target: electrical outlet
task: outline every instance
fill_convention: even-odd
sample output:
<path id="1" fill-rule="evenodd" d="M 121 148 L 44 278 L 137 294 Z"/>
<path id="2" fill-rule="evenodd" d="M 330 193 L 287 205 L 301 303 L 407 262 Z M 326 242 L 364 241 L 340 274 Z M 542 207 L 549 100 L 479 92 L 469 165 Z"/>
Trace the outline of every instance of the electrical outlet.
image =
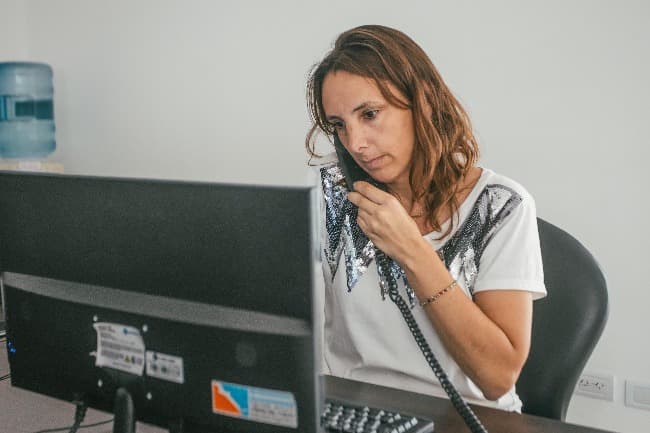
<path id="1" fill-rule="evenodd" d="M 625 399 L 625 405 L 642 409 L 650 410 L 650 383 L 644 383 L 626 380 L 625 385 L 626 392 Z"/>
<path id="2" fill-rule="evenodd" d="M 576 387 L 575 394 L 610 401 L 614 401 L 614 376 L 606 374 L 583 373 L 580 378 Z"/>

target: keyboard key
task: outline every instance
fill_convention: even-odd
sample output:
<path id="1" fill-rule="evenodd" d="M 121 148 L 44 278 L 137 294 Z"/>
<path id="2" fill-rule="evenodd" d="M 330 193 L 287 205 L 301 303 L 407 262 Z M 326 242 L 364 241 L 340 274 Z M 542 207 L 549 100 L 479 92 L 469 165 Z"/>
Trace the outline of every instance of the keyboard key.
<path id="1" fill-rule="evenodd" d="M 432 420 L 380 408 L 351 404 L 344 402 L 327 399 L 321 418 L 321 424 L 326 431 L 333 432 L 356 433 L 432 433 L 434 429 L 434 424 Z"/>

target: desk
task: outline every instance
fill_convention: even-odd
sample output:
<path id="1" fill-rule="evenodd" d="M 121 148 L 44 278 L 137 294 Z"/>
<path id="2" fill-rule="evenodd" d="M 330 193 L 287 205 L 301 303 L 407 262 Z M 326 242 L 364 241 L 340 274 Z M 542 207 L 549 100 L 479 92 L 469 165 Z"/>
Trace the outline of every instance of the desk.
<path id="1" fill-rule="evenodd" d="M 435 433 L 460 433 L 469 432 L 449 401 L 445 399 L 388 388 L 334 377 L 327 376 L 322 379 L 325 393 L 332 398 L 352 401 L 399 410 L 433 419 L 435 423 Z M 40 429 L 72 425 L 74 406 L 70 403 L 13 387 L 6 379 L 0 383 L 0 433 L 33 432 Z M 604 432 L 606 431 L 574 425 L 540 417 L 510 413 L 490 408 L 473 406 L 475 412 L 490 433 L 573 433 Z M 111 419 L 112 415 L 89 409 L 84 424 Z M 166 433 L 166 430 L 154 426 L 138 423 L 137 433 Z M 4 346 L 0 350 L 0 377 L 8 372 L 7 355 Z M 112 424 L 80 430 L 87 433 L 111 433 Z"/>
<path id="2" fill-rule="evenodd" d="M 433 419 L 435 424 L 435 433 L 462 433 L 469 432 L 462 419 L 456 412 L 450 401 L 442 398 L 419 394 L 333 377 L 324 377 L 325 394 L 333 398 L 354 401 L 361 401 L 369 405 L 386 407 Z M 603 430 L 570 424 L 537 416 L 517 414 L 480 406 L 472 406 L 473 410 L 486 428 L 491 433 L 571 433 L 606 432 Z"/>

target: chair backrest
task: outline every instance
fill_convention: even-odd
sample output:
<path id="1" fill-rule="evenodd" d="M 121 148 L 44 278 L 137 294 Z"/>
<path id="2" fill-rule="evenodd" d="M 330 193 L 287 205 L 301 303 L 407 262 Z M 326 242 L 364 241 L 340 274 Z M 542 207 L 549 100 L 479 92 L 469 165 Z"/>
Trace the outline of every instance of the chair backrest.
<path id="1" fill-rule="evenodd" d="M 517 391 L 523 403 L 522 412 L 557 419 L 564 420 L 573 391 L 585 365 L 603 331 L 608 316 L 608 299 L 606 281 L 599 264 L 586 248 L 576 239 L 558 227 L 538 218 L 538 224 L 547 296 L 534 302 L 531 350 L 527 361 L 516 384 Z"/>

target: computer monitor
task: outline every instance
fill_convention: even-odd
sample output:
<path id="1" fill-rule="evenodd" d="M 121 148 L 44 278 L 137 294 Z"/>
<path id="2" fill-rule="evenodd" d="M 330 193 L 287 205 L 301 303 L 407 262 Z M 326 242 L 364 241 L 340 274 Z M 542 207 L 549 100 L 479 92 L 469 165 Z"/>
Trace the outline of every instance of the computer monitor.
<path id="1" fill-rule="evenodd" d="M 7 346 L 12 385 L 69 401 L 83 401 L 91 407 L 112 412 L 117 390 L 126 391 L 133 401 L 136 419 L 178 431 L 289 432 L 316 432 L 320 407 L 316 321 L 312 304 L 317 247 L 314 188 L 242 185 L 218 183 L 0 172 L 0 266 L 7 331 Z"/>

